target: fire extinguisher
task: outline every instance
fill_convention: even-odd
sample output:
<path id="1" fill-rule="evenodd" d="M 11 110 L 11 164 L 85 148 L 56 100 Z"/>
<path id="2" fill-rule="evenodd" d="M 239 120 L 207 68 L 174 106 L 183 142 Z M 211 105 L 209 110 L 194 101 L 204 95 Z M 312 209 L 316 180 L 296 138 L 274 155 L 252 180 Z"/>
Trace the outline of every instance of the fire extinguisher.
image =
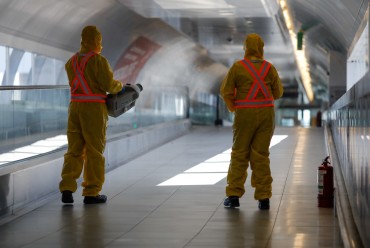
<path id="1" fill-rule="evenodd" d="M 334 193 L 333 172 L 333 168 L 330 164 L 329 157 L 328 155 L 322 162 L 322 163 L 318 168 L 318 207 L 327 208 L 332 208 L 334 204 Z"/>

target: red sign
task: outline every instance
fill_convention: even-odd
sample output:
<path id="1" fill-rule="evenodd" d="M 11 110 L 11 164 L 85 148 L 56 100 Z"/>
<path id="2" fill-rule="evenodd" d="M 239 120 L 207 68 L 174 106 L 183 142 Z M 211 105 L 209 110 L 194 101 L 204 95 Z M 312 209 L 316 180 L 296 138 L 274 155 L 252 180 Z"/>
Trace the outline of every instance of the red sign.
<path id="1" fill-rule="evenodd" d="M 121 56 L 116 65 L 114 71 L 114 75 L 115 79 L 120 81 L 125 84 L 129 83 L 134 84 L 137 77 L 139 73 L 145 64 L 148 59 L 152 56 L 152 54 L 160 48 L 160 46 L 154 42 L 144 37 L 140 36 L 131 44 Z"/>

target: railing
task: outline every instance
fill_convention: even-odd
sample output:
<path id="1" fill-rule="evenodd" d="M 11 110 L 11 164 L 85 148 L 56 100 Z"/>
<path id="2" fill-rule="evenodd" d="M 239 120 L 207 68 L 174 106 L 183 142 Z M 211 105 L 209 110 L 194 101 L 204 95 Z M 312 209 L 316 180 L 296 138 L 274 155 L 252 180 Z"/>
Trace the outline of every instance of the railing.
<path id="1" fill-rule="evenodd" d="M 30 157 L 43 155 L 35 151 L 36 147 L 45 146 L 45 141 L 55 150 L 63 149 L 67 146 L 66 136 L 66 132 L 68 117 L 68 109 L 70 98 L 69 85 L 34 85 L 32 86 L 0 86 L 0 167 L 8 165 L 23 159 L 27 159 Z M 136 103 L 135 108 L 116 118 L 110 118 L 108 122 L 107 137 L 133 129 L 143 127 L 163 122 L 187 118 L 189 106 L 188 91 L 185 87 L 177 87 L 159 86 L 151 88 L 144 85 L 144 89 Z M 50 147 L 45 152 L 50 152 Z M 44 142 L 40 145 L 41 140 Z"/>
<path id="2" fill-rule="evenodd" d="M 15 161 L 23 159 L 33 155 L 37 156 L 38 152 L 21 149 L 39 141 L 54 137 L 65 133 L 67 121 L 67 117 L 69 97 L 68 86 L 64 85 L 53 86 L 41 85 L 36 86 L 0 86 L 0 166 L 4 166 Z"/>

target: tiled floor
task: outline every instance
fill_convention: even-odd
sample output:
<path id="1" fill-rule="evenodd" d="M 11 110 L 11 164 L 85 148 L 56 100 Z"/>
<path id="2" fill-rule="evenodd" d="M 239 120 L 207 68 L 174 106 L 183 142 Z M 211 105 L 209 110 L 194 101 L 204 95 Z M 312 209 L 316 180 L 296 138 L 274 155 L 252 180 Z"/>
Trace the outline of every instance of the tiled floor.
<path id="1" fill-rule="evenodd" d="M 246 193 L 241 200 L 241 209 L 225 209 L 222 204 L 224 196 L 225 180 L 232 138 L 232 131 L 230 127 L 194 127 L 192 132 L 158 148 L 134 160 L 107 174 L 103 192 L 108 195 L 109 200 L 107 204 L 95 205 L 83 205 L 80 190 L 74 194 L 75 205 L 61 205 L 59 198 L 36 210 L 0 227 L 0 248 L 15 247 L 39 248 L 54 247 L 134 247 L 153 247 L 157 248 L 176 247 L 236 247 L 342 247 L 338 228 L 333 209 L 317 208 L 317 195 L 316 170 L 326 154 L 323 129 L 315 128 L 276 128 L 275 135 L 289 135 L 271 148 L 271 167 L 274 180 L 270 211 L 260 211 L 254 198 L 249 176 L 246 183 Z M 209 185 L 198 185 L 207 183 L 209 178 Z M 184 179 L 181 182 L 174 179 Z"/>

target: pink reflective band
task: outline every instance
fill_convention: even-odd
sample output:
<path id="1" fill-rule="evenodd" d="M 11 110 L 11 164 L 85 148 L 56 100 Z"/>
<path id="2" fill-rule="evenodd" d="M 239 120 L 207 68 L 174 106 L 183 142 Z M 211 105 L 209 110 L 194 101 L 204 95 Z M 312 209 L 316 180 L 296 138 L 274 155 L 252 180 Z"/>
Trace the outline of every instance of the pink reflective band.
<path id="1" fill-rule="evenodd" d="M 105 102 L 106 96 L 107 95 L 95 94 L 88 95 L 84 94 L 72 94 L 71 97 L 71 101 L 74 102 Z"/>
<path id="2" fill-rule="evenodd" d="M 234 105 L 235 108 L 239 108 L 256 107 L 267 107 L 274 106 L 274 101 L 272 100 L 263 100 L 262 98 L 262 101 L 255 101 L 257 100 L 251 101 L 245 101 L 235 102 Z"/>

